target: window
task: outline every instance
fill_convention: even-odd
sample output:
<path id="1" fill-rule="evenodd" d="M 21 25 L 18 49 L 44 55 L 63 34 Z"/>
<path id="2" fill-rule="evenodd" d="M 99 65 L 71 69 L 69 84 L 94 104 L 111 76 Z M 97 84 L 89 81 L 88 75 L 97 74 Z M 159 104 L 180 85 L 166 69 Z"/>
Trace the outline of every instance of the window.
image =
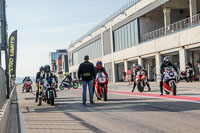
<path id="1" fill-rule="evenodd" d="M 85 47 L 74 53 L 73 54 L 73 65 L 76 65 L 82 63 L 84 59 L 84 56 L 87 55 L 91 58 L 89 59 L 94 59 L 99 57 L 102 56 L 102 52 L 101 39 L 98 40 L 90 44 Z"/>
<path id="2" fill-rule="evenodd" d="M 118 29 L 114 31 L 114 45 L 115 51 L 118 51 L 123 49 L 128 48 L 134 45 L 139 43 L 138 27 L 138 23 L 137 19 L 133 21 Z"/>

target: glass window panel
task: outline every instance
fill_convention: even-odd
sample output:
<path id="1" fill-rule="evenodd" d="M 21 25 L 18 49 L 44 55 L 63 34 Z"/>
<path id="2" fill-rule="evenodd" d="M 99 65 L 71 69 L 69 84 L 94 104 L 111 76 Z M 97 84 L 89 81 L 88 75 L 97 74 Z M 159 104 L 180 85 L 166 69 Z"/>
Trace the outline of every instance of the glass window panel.
<path id="1" fill-rule="evenodd" d="M 127 29 L 127 25 L 125 25 L 124 28 L 124 38 L 125 44 L 125 48 L 128 48 L 128 42 L 126 41 L 128 41 L 127 37 L 128 39 L 128 34 L 126 33 L 128 33 Z"/>
<path id="2" fill-rule="evenodd" d="M 132 20 L 131 25 L 131 39 L 132 37 L 131 46 L 133 46 L 135 44 L 134 39 L 135 41 L 134 34 L 134 22 Z"/>
<path id="3" fill-rule="evenodd" d="M 137 18 L 134 22 L 135 24 L 134 28 L 135 26 L 134 30 L 135 28 L 135 44 L 138 44 L 139 42 L 139 38 L 138 25 L 138 20 Z"/>
<path id="4" fill-rule="evenodd" d="M 116 37 L 115 50 L 116 51 L 118 51 L 119 41 L 119 34 L 118 36 L 119 32 L 117 29 L 115 32 L 116 34 L 115 38 Z"/>

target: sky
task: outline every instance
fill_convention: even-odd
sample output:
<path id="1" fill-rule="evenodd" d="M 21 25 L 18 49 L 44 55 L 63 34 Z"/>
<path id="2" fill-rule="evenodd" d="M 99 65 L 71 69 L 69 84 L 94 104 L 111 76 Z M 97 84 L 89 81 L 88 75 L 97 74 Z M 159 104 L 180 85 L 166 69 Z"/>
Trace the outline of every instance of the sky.
<path id="1" fill-rule="evenodd" d="M 18 30 L 17 62 L 17 77 L 31 76 L 35 76 L 41 66 L 49 64 L 49 52 L 54 52 L 58 49 L 67 49 L 72 42 L 76 40 L 109 16 L 120 8 L 130 0 L 6 0 L 7 6 L 6 13 L 7 11 L 8 34 L 10 35 L 14 30 Z"/>

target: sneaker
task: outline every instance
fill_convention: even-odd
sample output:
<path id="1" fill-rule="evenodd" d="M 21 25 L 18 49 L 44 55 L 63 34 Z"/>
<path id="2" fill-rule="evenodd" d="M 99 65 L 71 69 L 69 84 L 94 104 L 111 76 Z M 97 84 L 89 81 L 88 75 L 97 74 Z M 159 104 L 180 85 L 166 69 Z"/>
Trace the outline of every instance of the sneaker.
<path id="1" fill-rule="evenodd" d="M 96 104 L 94 102 L 90 102 L 90 104 Z"/>
<path id="2" fill-rule="evenodd" d="M 41 103 L 39 103 L 38 106 L 41 106 Z"/>
<path id="3" fill-rule="evenodd" d="M 84 105 L 86 105 L 86 103 L 81 103 Z"/>
<path id="4" fill-rule="evenodd" d="M 38 100 L 35 100 L 35 102 L 38 102 Z"/>
<path id="5" fill-rule="evenodd" d="M 162 96 L 164 94 L 162 93 L 159 95 Z"/>

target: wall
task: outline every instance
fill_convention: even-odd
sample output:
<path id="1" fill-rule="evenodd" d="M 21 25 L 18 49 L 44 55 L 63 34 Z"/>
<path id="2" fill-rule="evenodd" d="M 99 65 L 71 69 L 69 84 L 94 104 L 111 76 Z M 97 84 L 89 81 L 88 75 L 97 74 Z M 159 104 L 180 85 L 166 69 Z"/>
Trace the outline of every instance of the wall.
<path id="1" fill-rule="evenodd" d="M 112 82 L 113 80 L 112 66 L 112 62 L 104 64 L 105 69 L 108 75 L 109 82 Z"/>
<path id="2" fill-rule="evenodd" d="M 157 29 L 164 27 L 164 14 L 161 8 L 162 7 L 158 8 L 156 9 L 158 10 L 154 10 L 144 16 L 139 18 L 140 31 L 140 35 L 142 35 L 146 33 L 148 33 Z"/>
<path id="3" fill-rule="evenodd" d="M 2 67 L 0 65 L 0 110 L 6 100 L 6 84 L 5 73 Z"/>

